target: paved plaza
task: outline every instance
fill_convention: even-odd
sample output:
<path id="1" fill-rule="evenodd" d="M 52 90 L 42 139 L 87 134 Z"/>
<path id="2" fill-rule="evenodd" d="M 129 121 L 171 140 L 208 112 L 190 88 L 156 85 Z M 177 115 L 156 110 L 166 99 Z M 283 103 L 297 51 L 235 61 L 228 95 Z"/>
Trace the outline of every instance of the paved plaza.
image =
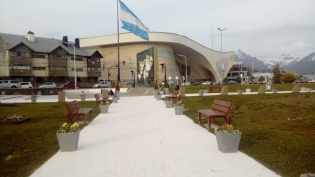
<path id="1" fill-rule="evenodd" d="M 121 97 L 119 101 L 110 105 L 109 114 L 100 114 L 80 132 L 80 136 L 78 150 L 71 152 L 60 152 L 60 150 L 30 176 L 35 177 L 53 177 L 57 176 L 96 177 L 186 177 L 224 177 L 228 176 L 239 177 L 268 177 L 279 176 L 242 152 L 232 153 L 223 153 L 218 150 L 215 136 L 207 130 L 194 122 L 184 115 L 175 115 L 173 108 L 165 108 L 164 101 L 158 101 L 152 96 L 130 96 L 126 95 Z M 57 96 L 40 96 L 37 101 L 40 102 L 57 102 Z M 26 98 L 30 96 L 24 96 L 15 98 L 2 100 L 2 102 L 31 102 Z M 76 94 L 76 92 L 72 92 L 66 91 L 66 95 Z M 66 101 L 74 100 L 67 97 Z M 95 100 L 93 97 L 86 100 Z M 187 95 L 194 96 L 198 94 Z"/>

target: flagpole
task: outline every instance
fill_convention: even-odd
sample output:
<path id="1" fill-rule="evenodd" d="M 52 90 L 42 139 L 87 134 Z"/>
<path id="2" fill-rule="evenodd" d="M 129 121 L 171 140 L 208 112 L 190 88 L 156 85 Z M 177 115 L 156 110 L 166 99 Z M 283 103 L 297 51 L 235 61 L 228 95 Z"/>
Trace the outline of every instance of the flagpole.
<path id="1" fill-rule="evenodd" d="M 119 13 L 118 15 L 119 10 L 118 6 L 119 0 L 117 0 L 117 32 L 118 36 L 117 34 L 118 38 L 118 44 L 117 42 L 118 51 L 118 72 L 117 79 L 120 83 L 120 53 L 119 38 Z"/>

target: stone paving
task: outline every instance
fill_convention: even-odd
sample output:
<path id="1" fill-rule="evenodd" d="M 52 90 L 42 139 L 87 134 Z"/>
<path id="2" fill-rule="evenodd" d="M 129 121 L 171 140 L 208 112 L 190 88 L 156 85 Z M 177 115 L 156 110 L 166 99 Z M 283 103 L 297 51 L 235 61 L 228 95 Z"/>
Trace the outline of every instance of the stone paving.
<path id="1" fill-rule="evenodd" d="M 165 108 L 164 101 L 158 101 L 151 96 L 141 96 L 137 97 L 121 97 L 119 101 L 110 105 L 109 114 L 100 114 L 89 124 L 80 133 L 79 145 L 77 150 L 72 152 L 58 152 L 30 176 L 35 177 L 51 177 L 60 176 L 93 177 L 97 176 L 102 177 L 206 177 L 224 177 L 228 176 L 239 177 L 276 177 L 278 175 L 240 151 L 236 153 L 223 153 L 218 150 L 216 140 L 214 135 L 204 128 L 196 124 L 184 115 L 175 115 L 174 108 Z M 56 96 L 40 96 L 38 102 L 47 101 L 53 102 L 57 101 Z M 25 100 L 24 97 L 19 98 L 23 102 L 30 102 L 30 100 Z M 13 100 L 18 98 L 8 99 L 3 101 Z"/>

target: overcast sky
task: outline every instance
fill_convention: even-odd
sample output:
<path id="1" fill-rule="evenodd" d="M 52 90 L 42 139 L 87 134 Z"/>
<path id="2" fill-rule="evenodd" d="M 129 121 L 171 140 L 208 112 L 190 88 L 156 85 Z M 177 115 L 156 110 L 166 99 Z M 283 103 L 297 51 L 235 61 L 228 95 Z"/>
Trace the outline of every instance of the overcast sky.
<path id="1" fill-rule="evenodd" d="M 174 33 L 185 36 L 207 47 L 219 51 L 221 50 L 221 34 L 217 28 L 227 28 L 223 33 L 223 51 L 236 51 L 240 49 L 246 53 L 261 60 L 274 58 L 278 55 L 284 53 L 297 58 L 302 58 L 315 51 L 315 0 L 122 0 L 138 17 L 151 32 L 165 32 Z M 62 36 L 68 36 L 69 41 L 74 41 L 74 38 L 81 38 L 113 34 L 117 34 L 117 0 L 0 0 L 0 32 L 4 33 L 25 35 L 29 31 L 34 32 L 36 36 L 62 39 Z M 120 28 L 121 34 L 128 31 Z"/>

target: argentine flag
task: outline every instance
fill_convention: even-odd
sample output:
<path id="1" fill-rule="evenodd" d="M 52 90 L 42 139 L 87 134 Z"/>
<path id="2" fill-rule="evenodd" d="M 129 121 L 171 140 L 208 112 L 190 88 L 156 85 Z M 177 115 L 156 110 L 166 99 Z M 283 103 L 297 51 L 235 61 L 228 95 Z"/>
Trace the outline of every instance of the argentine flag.
<path id="1" fill-rule="evenodd" d="M 147 29 L 134 13 L 122 2 L 119 0 L 120 4 L 121 13 L 120 20 L 121 20 L 123 25 L 122 28 L 127 30 L 144 39 L 145 40 L 149 40 Z"/>

